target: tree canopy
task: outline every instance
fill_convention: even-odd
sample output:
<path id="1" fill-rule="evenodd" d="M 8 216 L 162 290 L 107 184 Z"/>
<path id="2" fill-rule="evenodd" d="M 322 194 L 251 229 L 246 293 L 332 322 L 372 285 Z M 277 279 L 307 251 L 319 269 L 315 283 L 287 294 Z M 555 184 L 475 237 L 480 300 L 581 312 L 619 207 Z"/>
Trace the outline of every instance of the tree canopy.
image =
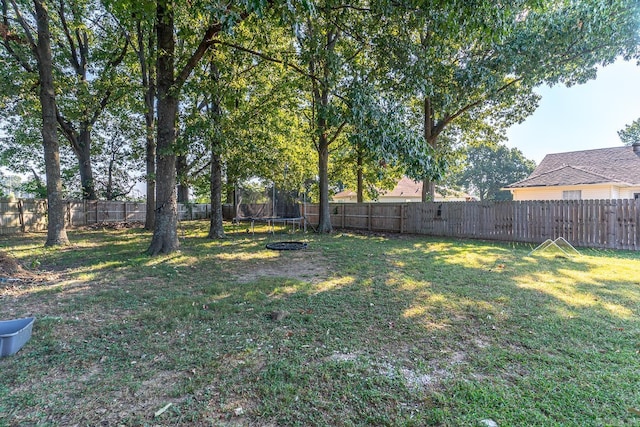
<path id="1" fill-rule="evenodd" d="M 218 206 L 237 184 L 256 177 L 315 194 L 320 206 L 320 232 L 331 232 L 329 195 L 343 183 L 356 184 L 361 202 L 366 191 L 405 175 L 425 181 L 425 199 L 455 160 L 456 149 L 468 147 L 469 171 L 482 164 L 497 182 L 486 186 L 474 178 L 475 189 L 483 199 L 495 197 L 498 177 L 508 166 L 498 164 L 501 156 L 520 166 L 519 173 L 531 166 L 526 160 L 501 146 L 507 126 L 524 120 L 538 105 L 534 88 L 542 84 L 579 84 L 595 77 L 598 66 L 639 54 L 640 4 L 634 0 L 521 0 L 505 3 L 480 1 L 364 0 L 201 2 L 180 3 L 169 0 L 133 3 L 116 0 L 43 0 L 37 3 L 49 7 L 52 77 L 56 93 L 49 106 L 55 110 L 56 134 L 68 142 L 59 149 L 63 171 L 71 170 L 84 197 L 126 197 L 139 169 L 148 186 L 147 226 L 155 231 L 148 253 L 168 253 L 177 249 L 177 200 L 187 200 L 192 191 Z M 42 144 L 41 125 L 28 112 L 42 109 L 37 55 L 29 17 L 34 6 L 26 0 L 1 0 L 0 48 L 3 123 L 2 151 L 6 164 L 12 163 L 39 179 L 49 160 L 24 154 Z M 221 237 L 221 209 L 216 209 L 210 237 Z M 635 122 L 619 134 L 625 142 L 637 137 Z M 65 157 L 73 156 L 77 165 L 68 169 Z"/>
<path id="2" fill-rule="evenodd" d="M 618 134 L 622 142 L 626 145 L 632 145 L 636 143 L 640 143 L 640 119 L 637 119 L 630 124 L 629 124 L 623 129 L 618 131 Z"/>
<path id="3" fill-rule="evenodd" d="M 461 172 L 456 175 L 456 183 L 475 195 L 481 200 L 511 200 L 510 193 L 500 190 L 505 186 L 524 179 L 532 173 L 536 165 L 532 160 L 526 159 L 520 150 L 516 148 L 509 148 L 501 144 L 472 144 L 464 149 L 466 156 L 465 165 Z"/>

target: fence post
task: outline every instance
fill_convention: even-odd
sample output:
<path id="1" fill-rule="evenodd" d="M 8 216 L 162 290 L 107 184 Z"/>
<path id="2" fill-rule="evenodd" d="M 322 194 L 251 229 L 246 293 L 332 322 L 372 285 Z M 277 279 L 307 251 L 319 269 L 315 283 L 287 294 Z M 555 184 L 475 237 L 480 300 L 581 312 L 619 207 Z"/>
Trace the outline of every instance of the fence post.
<path id="1" fill-rule="evenodd" d="M 26 231 L 26 227 L 24 221 L 24 208 L 22 199 L 19 199 L 18 202 L 19 220 L 21 231 L 24 233 Z"/>
<path id="2" fill-rule="evenodd" d="M 606 210 L 607 231 L 607 247 L 614 249 L 616 246 L 616 210 L 615 205 L 613 200 L 608 200 L 606 204 L 607 209 Z"/>
<path id="3" fill-rule="evenodd" d="M 633 205 L 633 214 L 635 230 L 634 240 L 634 244 L 633 249 L 636 250 L 640 250 L 640 199 L 635 199 Z"/>

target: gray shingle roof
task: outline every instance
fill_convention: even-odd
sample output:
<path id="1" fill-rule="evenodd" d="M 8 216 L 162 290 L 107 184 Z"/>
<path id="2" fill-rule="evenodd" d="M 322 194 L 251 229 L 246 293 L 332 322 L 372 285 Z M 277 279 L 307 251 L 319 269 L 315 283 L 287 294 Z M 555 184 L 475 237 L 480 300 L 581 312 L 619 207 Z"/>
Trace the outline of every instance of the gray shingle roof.
<path id="1" fill-rule="evenodd" d="M 636 154 L 632 146 L 617 147 L 552 154 L 547 155 L 529 177 L 521 181 L 511 184 L 505 188 L 539 187 L 543 186 L 576 185 L 606 183 L 616 183 L 623 185 L 635 186 L 640 185 L 640 154 Z"/>

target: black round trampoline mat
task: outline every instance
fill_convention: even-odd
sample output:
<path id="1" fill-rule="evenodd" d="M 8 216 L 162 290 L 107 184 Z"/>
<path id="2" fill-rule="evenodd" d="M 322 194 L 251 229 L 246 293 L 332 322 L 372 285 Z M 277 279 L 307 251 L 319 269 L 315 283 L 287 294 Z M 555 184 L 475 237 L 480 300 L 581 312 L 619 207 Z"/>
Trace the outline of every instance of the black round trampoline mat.
<path id="1" fill-rule="evenodd" d="M 273 250 L 301 250 L 307 248 L 307 243 L 295 241 L 289 241 L 287 242 L 274 242 L 266 244 L 266 248 Z"/>

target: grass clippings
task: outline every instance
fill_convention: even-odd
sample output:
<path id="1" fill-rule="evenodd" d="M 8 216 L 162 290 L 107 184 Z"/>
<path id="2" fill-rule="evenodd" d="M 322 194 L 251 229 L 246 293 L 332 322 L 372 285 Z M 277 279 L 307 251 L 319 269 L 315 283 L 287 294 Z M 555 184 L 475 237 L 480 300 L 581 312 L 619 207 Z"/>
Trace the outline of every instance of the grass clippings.
<path id="1" fill-rule="evenodd" d="M 269 251 L 264 244 L 292 237 L 267 234 L 259 227 L 254 235 L 229 226 L 226 240 L 207 240 L 207 222 L 182 223 L 180 252 L 155 258 L 143 255 L 152 235 L 139 228 L 86 229 L 69 231 L 73 246 L 63 249 L 43 248 L 44 236 L 36 234 L 0 238 L 0 252 L 32 275 L 55 278 L 42 285 L 6 289 L 0 296 L 0 319 L 36 316 L 32 339 L 14 356 L 0 359 L 0 426 L 27 425 L 145 425 L 306 426 L 410 425 L 471 426 L 490 420 L 501 426 L 640 425 L 635 408 L 640 407 L 640 343 L 640 253 L 582 250 L 582 256 L 529 255 L 532 246 L 387 235 L 337 234 L 330 235 L 298 234 L 295 238 L 309 244 L 304 251 Z"/>

